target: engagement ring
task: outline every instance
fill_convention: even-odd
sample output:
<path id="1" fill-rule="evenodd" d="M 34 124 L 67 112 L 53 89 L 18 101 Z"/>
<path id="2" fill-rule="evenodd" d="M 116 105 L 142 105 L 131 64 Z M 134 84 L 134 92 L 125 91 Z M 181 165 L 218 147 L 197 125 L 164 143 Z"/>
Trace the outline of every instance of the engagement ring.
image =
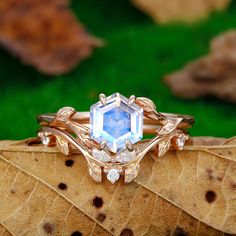
<path id="1" fill-rule="evenodd" d="M 162 156 L 170 149 L 177 150 L 182 150 L 184 146 L 185 142 L 188 138 L 187 129 L 193 125 L 195 119 L 191 116 L 175 114 L 163 113 L 158 112 L 153 102 L 148 98 L 132 96 L 128 99 L 119 93 L 115 93 L 107 98 L 103 93 L 99 95 L 99 102 L 91 106 L 90 112 L 77 112 L 74 108 L 68 107 L 61 108 L 56 114 L 46 114 L 38 116 L 41 129 L 38 134 L 45 146 L 57 146 L 63 154 L 68 155 L 75 153 L 81 152 L 87 161 L 89 174 L 96 182 L 101 182 L 104 174 L 107 178 L 113 185 L 123 175 L 125 183 L 131 182 L 138 174 L 140 166 L 140 162 L 148 151 L 154 148 L 157 150 L 156 158 Z M 152 139 L 142 139 L 145 134 L 153 135 Z"/>

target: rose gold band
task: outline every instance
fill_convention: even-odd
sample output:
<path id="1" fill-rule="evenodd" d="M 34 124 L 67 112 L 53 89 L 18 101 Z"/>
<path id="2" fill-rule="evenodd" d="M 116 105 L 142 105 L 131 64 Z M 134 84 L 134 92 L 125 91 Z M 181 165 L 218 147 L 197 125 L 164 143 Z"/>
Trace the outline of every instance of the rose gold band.
<path id="1" fill-rule="evenodd" d="M 167 118 L 182 118 L 182 120 L 179 125 L 178 128 L 182 130 L 192 127 L 194 123 L 194 119 L 193 117 L 189 115 L 185 115 L 168 113 L 159 113 L 162 115 L 166 117 Z M 144 117 L 144 121 L 143 130 L 144 134 L 155 134 L 158 127 L 162 126 L 165 122 L 162 120 L 151 119 Z M 77 123 L 82 124 L 88 127 L 90 126 L 90 113 L 88 112 L 78 112 L 73 115 L 72 120 Z M 50 113 L 48 114 L 43 114 L 38 117 L 38 122 L 39 122 L 41 126 L 47 126 L 56 116 L 56 114 Z"/>

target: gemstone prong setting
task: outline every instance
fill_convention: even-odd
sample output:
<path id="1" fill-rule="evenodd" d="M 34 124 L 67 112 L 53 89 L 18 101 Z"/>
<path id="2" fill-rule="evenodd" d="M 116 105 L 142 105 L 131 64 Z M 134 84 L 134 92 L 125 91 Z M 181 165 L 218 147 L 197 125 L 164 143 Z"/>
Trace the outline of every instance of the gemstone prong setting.
<path id="1" fill-rule="evenodd" d="M 99 99 L 104 106 L 107 104 L 107 99 L 105 94 L 101 93 L 99 96 Z"/>
<path id="2" fill-rule="evenodd" d="M 129 151 L 133 151 L 133 145 L 131 141 L 130 140 L 126 140 L 126 146 Z"/>
<path id="3" fill-rule="evenodd" d="M 136 99 L 137 98 L 133 95 L 131 95 L 128 101 L 128 106 L 132 106 L 134 103 Z"/>
<path id="4" fill-rule="evenodd" d="M 136 143 L 142 139 L 143 135 L 143 110 L 141 107 L 134 103 L 131 105 L 129 105 L 129 99 L 118 93 L 116 93 L 106 98 L 107 102 L 105 106 L 101 101 L 93 105 L 90 110 L 91 123 L 91 127 L 90 134 L 91 132 L 91 137 L 94 141 L 99 143 L 103 141 L 103 140 L 107 140 L 107 148 L 114 153 L 116 153 L 126 148 L 126 140 L 130 140 L 132 144 Z"/>
<path id="5" fill-rule="evenodd" d="M 107 144 L 107 140 L 103 140 L 100 144 L 100 149 L 103 150 L 104 150 Z"/>

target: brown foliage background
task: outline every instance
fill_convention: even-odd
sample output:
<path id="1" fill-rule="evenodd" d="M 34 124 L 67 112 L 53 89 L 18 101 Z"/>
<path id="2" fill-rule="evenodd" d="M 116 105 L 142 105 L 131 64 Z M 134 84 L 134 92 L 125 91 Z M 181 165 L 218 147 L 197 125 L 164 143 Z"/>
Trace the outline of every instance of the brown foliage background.
<path id="1" fill-rule="evenodd" d="M 0 211 L 1 235 L 73 235 L 134 235 L 221 235 L 225 232 L 231 234 L 236 233 L 236 148 L 236 139 L 194 138 L 184 151 L 176 152 L 168 152 L 164 157 L 154 161 L 154 153 L 149 153 L 143 160 L 138 178 L 130 184 L 124 185 L 122 181 L 112 185 L 104 179 L 103 184 L 95 183 L 89 176 L 87 171 L 86 162 L 82 156 L 76 155 L 66 157 L 53 148 L 46 148 L 39 145 L 32 145 L 32 140 L 19 142 L 7 141 L 0 141 L 0 176 L 1 180 L 0 195 Z"/>

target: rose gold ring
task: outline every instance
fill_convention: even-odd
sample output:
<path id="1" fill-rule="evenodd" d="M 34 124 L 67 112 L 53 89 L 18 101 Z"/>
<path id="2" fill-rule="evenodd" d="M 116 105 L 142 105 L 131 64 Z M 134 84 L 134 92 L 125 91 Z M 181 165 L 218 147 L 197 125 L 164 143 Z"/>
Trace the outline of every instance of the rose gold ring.
<path id="1" fill-rule="evenodd" d="M 90 176 L 97 182 L 101 182 L 104 173 L 111 183 L 115 183 L 123 175 L 125 183 L 131 182 L 138 174 L 140 166 L 140 162 L 148 151 L 154 148 L 158 151 L 156 157 L 163 156 L 169 149 L 178 150 L 182 150 L 188 137 L 187 132 L 188 128 L 192 127 L 195 119 L 191 116 L 158 112 L 153 102 L 149 98 L 131 96 L 129 99 L 119 93 L 115 93 L 107 98 L 103 93 L 99 95 L 99 102 L 91 106 L 90 112 L 77 112 L 74 108 L 68 107 L 61 108 L 56 114 L 48 114 L 40 115 L 38 120 L 41 126 L 41 129 L 38 134 L 45 146 L 57 146 L 63 154 L 68 155 L 80 152 L 84 156 L 87 161 Z M 154 138 L 142 140 L 144 134 L 152 134 Z"/>

